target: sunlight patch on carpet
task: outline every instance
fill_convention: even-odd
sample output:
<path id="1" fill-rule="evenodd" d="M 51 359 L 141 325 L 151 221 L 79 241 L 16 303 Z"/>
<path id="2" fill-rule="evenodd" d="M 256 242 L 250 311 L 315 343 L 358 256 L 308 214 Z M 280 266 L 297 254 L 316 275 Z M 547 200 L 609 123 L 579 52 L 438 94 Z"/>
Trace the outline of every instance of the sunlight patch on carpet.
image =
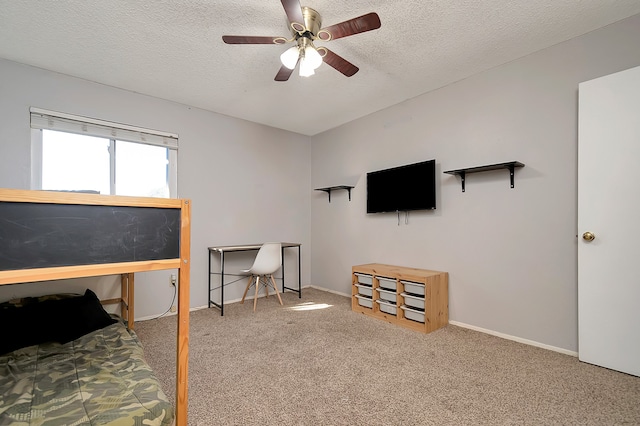
<path id="1" fill-rule="evenodd" d="M 325 303 L 305 302 L 289 308 L 288 309 L 295 311 L 304 311 L 315 310 L 324 309 L 334 306 Z"/>

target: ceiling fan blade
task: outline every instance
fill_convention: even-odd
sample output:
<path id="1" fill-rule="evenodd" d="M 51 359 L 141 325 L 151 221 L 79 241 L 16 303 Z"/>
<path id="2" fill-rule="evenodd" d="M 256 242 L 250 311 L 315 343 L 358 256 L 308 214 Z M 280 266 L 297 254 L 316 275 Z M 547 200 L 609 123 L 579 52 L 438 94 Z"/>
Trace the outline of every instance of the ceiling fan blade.
<path id="1" fill-rule="evenodd" d="M 340 56 L 326 48 L 322 47 L 321 49 L 325 50 L 326 54 L 324 55 L 323 60 L 327 64 L 343 74 L 348 77 L 352 76 L 359 71 L 359 68 L 354 65 Z"/>
<path id="2" fill-rule="evenodd" d="M 230 44 L 277 44 L 275 40 L 284 39 L 281 37 L 257 36 L 242 36 L 224 35 L 222 38 L 225 43 Z"/>
<path id="3" fill-rule="evenodd" d="M 344 37 L 352 35 L 377 29 L 381 27 L 381 22 L 379 16 L 374 12 L 368 14 L 342 22 L 325 28 L 321 29 L 319 36 L 321 40 L 329 40 L 321 37 L 322 33 L 326 32 L 331 35 L 330 40 L 338 39 Z"/>
<path id="4" fill-rule="evenodd" d="M 302 12 L 302 8 L 299 0 L 280 0 L 283 6 L 288 19 L 290 23 L 296 23 L 300 24 L 304 30 L 304 20 Z M 298 30 L 298 28 L 295 29 Z"/>
<path id="5" fill-rule="evenodd" d="M 282 65 L 276 76 L 274 80 L 277 81 L 287 81 L 293 72 L 295 70 L 287 68 L 286 66 Z"/>

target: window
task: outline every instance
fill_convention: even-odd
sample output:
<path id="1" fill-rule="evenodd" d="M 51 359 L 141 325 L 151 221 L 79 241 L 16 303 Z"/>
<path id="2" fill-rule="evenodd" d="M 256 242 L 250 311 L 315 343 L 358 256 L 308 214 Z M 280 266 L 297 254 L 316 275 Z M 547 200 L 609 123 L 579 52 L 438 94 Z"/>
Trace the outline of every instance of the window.
<path id="1" fill-rule="evenodd" d="M 83 191 L 99 192 L 103 194 L 160 197 L 177 197 L 177 136 L 135 127 L 31 108 L 32 143 L 32 189 Z"/>
<path id="2" fill-rule="evenodd" d="M 117 195 L 141 195 L 153 197 L 162 197 L 169 198 L 169 160 L 168 156 L 169 150 L 166 148 L 122 141 L 116 141 L 115 170 L 115 186 Z"/>

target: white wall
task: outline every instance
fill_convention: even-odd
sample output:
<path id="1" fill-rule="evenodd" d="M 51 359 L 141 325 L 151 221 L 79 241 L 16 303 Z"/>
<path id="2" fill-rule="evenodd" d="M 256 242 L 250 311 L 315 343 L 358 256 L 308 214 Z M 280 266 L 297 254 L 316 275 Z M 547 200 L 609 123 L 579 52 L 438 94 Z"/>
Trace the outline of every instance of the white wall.
<path id="1" fill-rule="evenodd" d="M 175 133 L 179 134 L 178 171 L 179 197 L 192 199 L 191 290 L 191 307 L 207 305 L 207 246 L 241 244 L 268 241 L 293 241 L 302 243 L 302 285 L 310 283 L 309 249 L 310 245 L 310 149 L 308 137 L 133 93 L 0 59 L 0 187 L 29 189 L 31 168 L 29 110 L 31 106 Z M 136 318 L 162 314 L 170 305 L 173 291 L 169 284 L 169 271 L 136 274 Z M 85 280 L 73 280 L 45 288 L 40 284 L 0 286 L 0 301 L 22 295 L 89 287 L 98 288 L 97 283 L 107 278 Z M 250 267 L 255 252 L 229 257 L 228 272 Z M 297 279 L 296 253 L 287 254 L 287 280 Z M 236 282 L 226 289 L 226 300 L 240 298 L 245 285 Z M 213 260 L 217 271 L 218 259 Z"/>
<path id="2" fill-rule="evenodd" d="M 312 138 L 302 136 L 6 61 L 0 59 L 0 187 L 28 188 L 30 172 L 29 107 L 33 106 L 178 133 L 180 140 L 178 185 L 180 196 L 193 199 L 191 307 L 206 305 L 207 247 L 211 245 L 283 240 L 302 242 L 302 281 L 349 294 L 351 265 L 377 262 L 442 270 L 450 272 L 450 319 L 456 321 L 572 351 L 577 350 L 577 209 L 577 86 L 579 82 L 640 65 L 640 15 L 620 22 L 406 102 Z M 365 172 L 433 158 L 437 159 L 438 209 L 433 212 L 411 212 L 408 225 L 397 226 L 395 215 L 365 215 Z M 136 310 L 139 317 L 161 313 L 172 299 L 167 273 L 157 278 L 137 274 Z M 513 160 L 524 162 L 527 167 L 516 171 L 515 188 L 510 190 L 506 171 L 470 175 L 463 195 L 458 178 L 440 173 L 444 170 Z M 330 204 L 325 193 L 310 191 L 321 186 L 358 183 L 348 203 L 346 192 L 334 192 Z M 249 265 L 252 257 L 248 253 L 230 260 L 229 272 Z M 0 300 L 9 299 L 21 286 L 0 287 Z M 229 285 L 228 300 L 240 298 L 243 285 Z M 298 270 L 291 266 L 286 273 L 295 279 Z M 84 286 L 74 280 L 64 286 Z"/>
<path id="3" fill-rule="evenodd" d="M 330 205 L 325 194 L 319 193 L 312 197 L 312 283 L 350 295 L 350 266 L 373 262 L 449 271 L 450 320 L 570 351 L 577 351 L 577 103 L 579 82 L 640 65 L 640 14 L 623 21 L 410 100 L 314 137 L 312 148 L 312 187 L 358 182 L 349 203 L 346 192 L 333 195 Z M 438 194 L 436 211 L 411 212 L 408 225 L 398 225 L 395 214 L 366 215 L 366 172 L 435 158 L 437 162 Z M 461 192 L 460 179 L 441 171 L 515 160 L 527 164 L 516 172 L 514 189 L 510 189 L 507 170 L 468 175 L 465 194 Z"/>

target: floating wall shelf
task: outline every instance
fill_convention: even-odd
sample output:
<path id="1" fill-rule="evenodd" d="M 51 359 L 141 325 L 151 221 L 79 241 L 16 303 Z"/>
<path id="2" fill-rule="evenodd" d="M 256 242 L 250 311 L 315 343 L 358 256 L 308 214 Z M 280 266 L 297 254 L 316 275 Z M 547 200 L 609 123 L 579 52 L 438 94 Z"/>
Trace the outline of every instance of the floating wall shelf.
<path id="1" fill-rule="evenodd" d="M 466 174 L 504 169 L 508 169 L 510 172 L 510 184 L 511 188 L 514 188 L 514 172 L 515 168 L 519 168 L 524 167 L 524 164 L 517 161 L 513 161 L 509 162 L 487 165 L 453 170 L 445 171 L 443 173 L 454 175 L 459 175 L 461 178 L 462 192 L 465 192 L 465 180 Z"/>
<path id="2" fill-rule="evenodd" d="M 330 203 L 331 201 L 331 192 L 335 190 L 347 190 L 348 192 L 349 201 L 351 201 L 351 189 L 355 186 L 340 185 L 336 186 L 335 186 L 320 188 L 314 190 L 326 192 L 328 195 L 328 199 Z"/>

